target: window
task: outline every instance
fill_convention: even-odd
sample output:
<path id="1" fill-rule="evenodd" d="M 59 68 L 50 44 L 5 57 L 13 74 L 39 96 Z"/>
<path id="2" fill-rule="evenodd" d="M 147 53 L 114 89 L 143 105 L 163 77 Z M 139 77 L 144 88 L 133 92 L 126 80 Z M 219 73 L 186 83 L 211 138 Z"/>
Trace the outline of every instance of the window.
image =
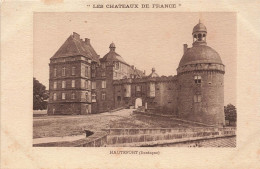
<path id="1" fill-rule="evenodd" d="M 196 103 L 201 102 L 201 95 L 194 95 L 194 102 Z"/>
<path id="2" fill-rule="evenodd" d="M 92 93 L 92 102 L 96 102 L 96 93 Z"/>
<path id="3" fill-rule="evenodd" d="M 136 86 L 136 91 L 139 92 L 141 91 L 141 86 Z"/>
<path id="4" fill-rule="evenodd" d="M 62 81 L 62 88 L 66 88 L 66 81 Z"/>
<path id="5" fill-rule="evenodd" d="M 64 66 L 62 69 L 62 76 L 65 76 L 66 68 Z"/>
<path id="6" fill-rule="evenodd" d="M 95 72 L 92 72 L 92 76 L 94 79 L 95 75 Z"/>
<path id="7" fill-rule="evenodd" d="M 86 92 L 85 95 L 86 100 L 88 100 L 88 92 Z"/>
<path id="8" fill-rule="evenodd" d="M 66 93 L 62 93 L 62 100 L 65 100 L 66 98 Z"/>
<path id="9" fill-rule="evenodd" d="M 115 65 L 115 69 L 119 69 L 119 62 L 116 62 Z"/>
<path id="10" fill-rule="evenodd" d="M 195 83 L 197 84 L 201 84 L 201 76 L 195 76 L 194 79 Z"/>
<path id="11" fill-rule="evenodd" d="M 75 99 L 75 93 L 72 93 L 71 98 L 71 99 Z"/>
<path id="12" fill-rule="evenodd" d="M 58 69 L 54 68 L 54 77 L 58 76 L 57 75 L 57 70 Z"/>
<path id="13" fill-rule="evenodd" d="M 89 70 L 87 65 L 85 68 L 85 76 L 88 77 L 88 72 Z"/>
<path id="14" fill-rule="evenodd" d="M 106 93 L 102 93 L 102 100 L 105 100 L 106 98 Z"/>
<path id="15" fill-rule="evenodd" d="M 114 72 L 114 77 L 117 77 L 117 72 Z"/>
<path id="16" fill-rule="evenodd" d="M 106 88 L 106 81 L 102 81 L 102 88 Z"/>
<path id="17" fill-rule="evenodd" d="M 104 63 L 101 64 L 103 70 L 104 69 L 106 68 L 106 64 Z"/>
<path id="18" fill-rule="evenodd" d="M 117 96 L 117 101 L 121 101 L 121 96 Z"/>
<path id="19" fill-rule="evenodd" d="M 96 82 L 92 82 L 92 89 L 96 89 Z"/>
<path id="20" fill-rule="evenodd" d="M 74 88 L 75 88 L 75 80 L 72 80 L 71 87 Z"/>
<path id="21" fill-rule="evenodd" d="M 55 100 L 56 102 L 57 98 L 57 94 L 55 92 L 53 95 L 53 100 Z"/>
<path id="22" fill-rule="evenodd" d="M 95 69 L 95 64 L 92 64 L 91 67 L 93 69 Z"/>
<path id="23" fill-rule="evenodd" d="M 73 67 L 72 68 L 72 75 L 75 75 L 75 69 L 77 68 Z"/>
<path id="24" fill-rule="evenodd" d="M 55 90 L 57 87 L 57 82 L 54 82 L 53 87 Z"/>
<path id="25" fill-rule="evenodd" d="M 106 76 L 106 72 L 104 70 L 101 75 L 102 77 Z"/>

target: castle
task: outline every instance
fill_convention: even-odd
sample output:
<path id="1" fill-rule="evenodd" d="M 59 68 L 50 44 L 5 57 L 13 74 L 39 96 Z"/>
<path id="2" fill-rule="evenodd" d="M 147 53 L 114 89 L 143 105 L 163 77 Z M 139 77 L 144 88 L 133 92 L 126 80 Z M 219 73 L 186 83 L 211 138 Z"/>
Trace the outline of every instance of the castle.
<path id="1" fill-rule="evenodd" d="M 192 34 L 193 44 L 190 48 L 184 43 L 184 53 L 177 69 L 177 75 L 173 76 L 159 76 L 153 67 L 151 75 L 146 76 L 144 72 L 139 70 L 125 62 L 123 58 L 117 53 L 115 44 L 111 43 L 109 47 L 109 51 L 105 56 L 101 58 L 90 44 L 90 40 L 86 38 L 85 40 L 80 39 L 80 35 L 74 32 L 51 58 L 49 66 L 50 70 L 49 83 L 50 96 L 48 106 L 48 115 L 67 114 L 82 114 L 99 113 L 131 106 L 142 106 L 147 110 L 157 113 L 166 113 L 171 114 L 179 118 L 203 123 L 211 125 L 223 126 L 225 122 L 224 115 L 224 78 L 225 68 L 218 53 L 206 44 L 207 30 L 204 24 L 200 22 L 193 28 Z"/>

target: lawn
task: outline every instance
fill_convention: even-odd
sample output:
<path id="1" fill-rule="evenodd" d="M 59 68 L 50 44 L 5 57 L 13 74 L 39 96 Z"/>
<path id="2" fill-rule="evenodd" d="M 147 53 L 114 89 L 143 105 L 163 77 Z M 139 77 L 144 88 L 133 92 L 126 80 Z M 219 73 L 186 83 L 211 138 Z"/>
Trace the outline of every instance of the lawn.
<path id="1" fill-rule="evenodd" d="M 108 128 L 163 128 L 186 127 L 190 127 L 189 125 L 180 123 L 180 122 L 165 118 L 154 117 L 138 114 L 133 113 L 131 109 L 125 109 L 110 113 L 93 114 L 82 116 L 54 116 L 34 117 L 33 126 L 33 138 L 52 137 L 59 137 L 66 136 L 79 135 L 84 134 L 84 130 L 99 131 L 97 130 Z"/>

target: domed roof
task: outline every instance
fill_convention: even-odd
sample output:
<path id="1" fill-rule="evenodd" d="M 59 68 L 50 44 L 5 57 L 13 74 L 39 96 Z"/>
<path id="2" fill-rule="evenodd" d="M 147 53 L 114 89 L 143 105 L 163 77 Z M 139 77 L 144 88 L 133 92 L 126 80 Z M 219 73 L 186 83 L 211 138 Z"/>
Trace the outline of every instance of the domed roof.
<path id="1" fill-rule="evenodd" d="M 115 52 L 115 48 L 116 48 L 114 43 L 112 42 L 109 47 L 110 49 L 110 50 L 104 57 L 100 59 L 100 61 L 105 62 L 116 62 L 118 61 L 123 63 L 127 65 L 128 65 L 120 55 Z"/>
<path id="2" fill-rule="evenodd" d="M 207 32 L 207 29 L 205 25 L 199 21 L 199 23 L 198 24 L 194 26 L 193 31 L 193 33 L 198 32 Z"/>
<path id="3" fill-rule="evenodd" d="M 179 64 L 179 68 L 181 66 L 192 64 L 203 63 L 214 63 L 223 64 L 221 59 L 219 55 L 215 50 L 208 46 L 204 45 L 197 45 L 192 47 L 187 49 L 187 50 L 184 54 Z"/>
<path id="4" fill-rule="evenodd" d="M 100 59 L 100 61 L 105 62 L 103 61 L 109 62 L 113 62 L 118 61 L 124 63 L 128 65 L 121 56 L 114 51 L 110 51 L 110 52 L 106 54 L 103 58 Z"/>

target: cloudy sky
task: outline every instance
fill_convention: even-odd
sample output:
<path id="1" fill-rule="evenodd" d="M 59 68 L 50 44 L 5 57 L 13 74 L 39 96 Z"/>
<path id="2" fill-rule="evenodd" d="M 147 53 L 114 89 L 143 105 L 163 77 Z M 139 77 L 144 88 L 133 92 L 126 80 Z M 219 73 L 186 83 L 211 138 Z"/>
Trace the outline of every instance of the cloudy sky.
<path id="1" fill-rule="evenodd" d="M 151 13 L 111 13 L 34 13 L 34 76 L 48 88 L 49 72 L 49 60 L 64 42 L 73 32 L 77 32 L 82 39 L 89 38 L 92 45 L 98 54 L 102 57 L 109 51 L 109 43 L 114 42 L 116 46 L 116 52 L 122 56 L 127 63 L 134 65 L 141 70 L 145 70 L 148 75 L 151 71 L 152 67 L 155 67 L 156 71 L 159 75 L 164 75 L 168 76 L 177 74 L 176 70 L 183 53 L 183 44 L 187 43 L 190 48 L 192 44 L 192 29 L 197 24 L 199 19 L 206 25 L 208 31 L 207 40 L 207 44 L 217 51 L 220 55 L 223 62 L 226 66 L 225 81 L 225 105 L 229 103 L 236 105 L 236 42 L 236 14 L 230 12 L 222 13 L 189 13 L 175 12 L 167 13 L 163 12 Z"/>

